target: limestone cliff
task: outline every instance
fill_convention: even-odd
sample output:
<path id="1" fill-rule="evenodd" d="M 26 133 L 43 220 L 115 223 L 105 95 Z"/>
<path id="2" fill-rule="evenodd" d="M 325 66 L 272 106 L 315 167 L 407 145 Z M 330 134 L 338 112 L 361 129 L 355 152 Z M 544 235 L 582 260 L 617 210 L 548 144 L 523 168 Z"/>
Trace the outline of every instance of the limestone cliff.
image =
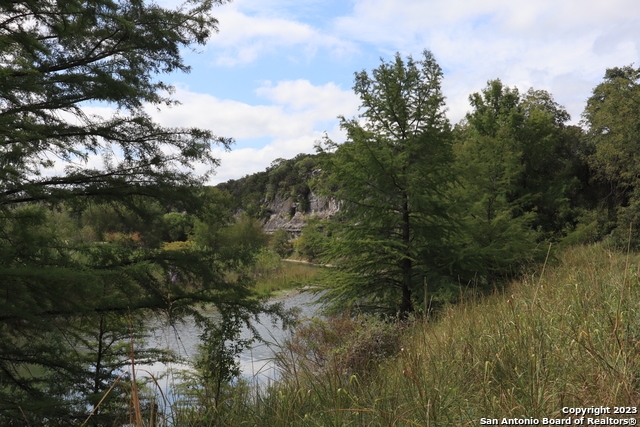
<path id="1" fill-rule="evenodd" d="M 292 238 L 298 237 L 309 218 L 316 216 L 321 219 L 329 218 L 340 210 L 340 204 L 332 197 L 320 197 L 312 190 L 321 178 L 322 173 L 319 155 L 306 154 L 302 153 L 291 159 L 276 159 L 265 171 L 246 176 L 240 179 L 227 181 L 216 186 L 221 190 L 228 192 L 233 198 L 235 204 L 233 208 L 235 212 L 244 212 L 253 218 L 261 218 L 264 222 L 264 228 L 267 233 L 272 233 L 279 229 L 287 230 Z"/>
<path id="2" fill-rule="evenodd" d="M 264 223 L 264 230 L 268 233 L 272 233 L 279 229 L 283 229 L 290 233 L 291 238 L 299 237 L 307 219 L 311 217 L 316 216 L 320 219 L 328 218 L 336 214 L 340 209 L 340 203 L 336 201 L 334 197 L 325 197 L 317 196 L 314 192 L 310 192 L 307 197 L 306 210 L 301 209 L 301 203 L 293 202 L 291 198 L 284 199 L 278 195 L 274 197 L 274 200 L 268 204 L 270 215 L 269 219 Z"/>

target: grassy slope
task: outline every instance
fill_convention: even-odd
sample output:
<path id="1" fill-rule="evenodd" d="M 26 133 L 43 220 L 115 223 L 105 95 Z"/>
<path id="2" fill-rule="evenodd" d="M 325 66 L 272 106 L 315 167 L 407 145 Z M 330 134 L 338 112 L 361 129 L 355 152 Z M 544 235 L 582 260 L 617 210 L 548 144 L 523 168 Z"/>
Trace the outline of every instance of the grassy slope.
<path id="1" fill-rule="evenodd" d="M 254 272 L 256 280 L 255 290 L 264 295 L 277 296 L 280 291 L 288 291 L 309 285 L 320 271 L 321 267 L 310 264 L 298 262 L 291 262 L 277 259 L 276 261 L 269 263 L 268 267 Z"/>
<path id="2" fill-rule="evenodd" d="M 281 426 L 288 425 L 330 426 L 369 425 L 480 425 L 480 418 L 529 417 L 567 418 L 561 411 L 562 407 L 610 406 L 635 406 L 640 404 L 638 377 L 640 373 L 640 292 L 639 259 L 637 255 L 630 256 L 598 246 L 571 248 L 562 254 L 556 266 L 547 268 L 542 277 L 534 275 L 512 284 L 505 293 L 451 307 L 435 323 L 415 323 L 404 335 L 403 351 L 370 374 L 357 376 L 333 371 L 310 377 L 300 372 L 285 385 L 261 398 L 253 405 L 244 408 L 232 424 Z"/>

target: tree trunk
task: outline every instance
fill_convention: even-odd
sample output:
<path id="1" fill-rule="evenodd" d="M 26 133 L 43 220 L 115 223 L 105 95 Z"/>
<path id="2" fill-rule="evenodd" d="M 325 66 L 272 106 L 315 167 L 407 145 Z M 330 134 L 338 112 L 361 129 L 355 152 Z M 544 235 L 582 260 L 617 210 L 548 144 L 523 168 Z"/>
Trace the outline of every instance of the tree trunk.
<path id="1" fill-rule="evenodd" d="M 406 317 L 413 311 L 413 307 L 411 291 L 412 272 L 413 265 L 410 255 L 410 221 L 408 196 L 405 192 L 403 196 L 402 217 L 402 239 L 407 252 L 401 261 L 402 279 L 402 297 L 399 312 L 400 317 Z"/>

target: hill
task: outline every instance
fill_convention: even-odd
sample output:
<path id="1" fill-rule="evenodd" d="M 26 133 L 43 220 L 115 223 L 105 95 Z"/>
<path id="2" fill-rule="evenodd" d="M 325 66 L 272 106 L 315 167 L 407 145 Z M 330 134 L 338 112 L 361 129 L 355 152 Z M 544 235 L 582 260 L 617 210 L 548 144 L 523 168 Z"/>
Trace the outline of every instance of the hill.
<path id="1" fill-rule="evenodd" d="M 313 191 L 314 183 L 320 174 L 319 159 L 318 155 L 306 154 L 302 153 L 291 159 L 277 159 L 264 171 L 249 175 L 237 180 L 231 180 L 217 185 L 216 187 L 231 194 L 235 200 L 234 211 L 239 212 L 244 212 L 250 216 L 262 220 L 266 233 L 272 233 L 279 229 L 285 229 L 293 239 L 299 236 L 308 218 L 315 216 L 322 219 L 332 216 L 340 209 L 339 203 L 333 197 L 323 197 L 318 195 Z"/>

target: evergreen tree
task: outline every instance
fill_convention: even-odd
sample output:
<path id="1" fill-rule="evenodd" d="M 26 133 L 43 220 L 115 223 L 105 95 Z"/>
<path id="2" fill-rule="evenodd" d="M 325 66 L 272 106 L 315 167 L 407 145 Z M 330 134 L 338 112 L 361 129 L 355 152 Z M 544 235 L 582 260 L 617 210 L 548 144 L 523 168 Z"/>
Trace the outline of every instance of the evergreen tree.
<path id="1" fill-rule="evenodd" d="M 445 115 L 444 98 L 440 87 L 442 72 L 431 53 L 425 50 L 422 61 L 415 61 L 409 56 L 405 61 L 398 53 L 392 62 L 384 62 L 369 75 L 366 71 L 356 73 L 354 90 L 360 96 L 363 110 L 359 120 L 341 118 L 341 125 L 349 137 L 341 146 L 325 138 L 323 151 L 335 153 L 326 156 L 323 168 L 329 188 L 344 203 L 332 230 L 332 242 L 326 250 L 327 259 L 335 265 L 326 298 L 337 305 L 357 303 L 360 308 L 406 315 L 415 309 L 416 295 L 421 296 L 425 280 L 429 281 L 433 291 L 452 261 L 446 244 L 453 227 L 445 194 L 451 182 L 450 168 L 451 162 L 450 127 Z"/>
<path id="2" fill-rule="evenodd" d="M 304 257 L 310 261 L 314 261 L 321 257 L 327 244 L 327 236 L 324 234 L 323 227 L 320 220 L 315 215 L 307 220 L 305 225 L 302 229 L 301 235 L 293 241 L 294 248 Z"/>
<path id="3" fill-rule="evenodd" d="M 568 223 L 576 220 L 576 214 L 569 202 L 579 183 L 575 175 L 579 165 L 574 150 L 580 141 L 573 130 L 564 126 L 569 117 L 565 110 L 555 102 L 548 92 L 530 90 L 522 97 L 516 88 L 505 87 L 500 80 L 492 80 L 481 92 L 470 95 L 472 110 L 456 129 L 456 143 L 454 148 L 459 179 L 456 195 L 464 226 L 462 249 L 469 261 L 475 264 L 474 278 L 478 284 L 493 284 L 499 279 L 516 273 L 522 264 L 545 252 L 540 246 L 541 240 L 561 237 Z"/>
<path id="4" fill-rule="evenodd" d="M 78 425 L 113 383 L 116 374 L 130 356 L 129 339 L 139 337 L 144 329 L 143 321 L 158 312 L 173 319 L 186 314 L 198 315 L 194 304 L 210 301 L 231 318 L 245 319 L 262 308 L 242 281 L 229 282 L 227 272 L 233 263 L 206 246 L 191 245 L 170 250 L 162 249 L 159 241 L 135 233 L 103 241 L 69 238 L 69 228 L 61 229 L 55 212 L 63 205 L 80 218 L 89 207 L 106 206 L 136 218 L 131 224 L 160 223 L 165 212 L 157 206 L 174 206 L 177 210 L 198 213 L 206 175 L 196 176 L 191 165 L 200 161 L 214 168 L 218 161 L 209 155 L 212 142 L 228 147 L 231 141 L 200 129 L 165 128 L 153 122 L 143 109 L 143 104 L 170 105 L 173 101 L 163 95 L 169 87 L 156 77 L 160 72 L 189 71 L 181 56 L 181 49 L 206 42 L 218 23 L 209 13 L 220 0 L 192 0 L 173 11 L 143 0 L 106 0 L 26 1 L 1 2 L 0 9 L 0 294 L 0 425 Z M 90 102 L 116 106 L 119 110 L 108 118 L 85 114 L 82 108 Z M 92 419 L 94 424 L 117 425 L 116 416 L 105 404 Z M 145 361 L 157 359 L 158 353 L 141 351 L 136 342 L 138 358 Z M 54 169 L 54 158 L 68 162 L 64 172 Z M 211 221 L 225 222 L 219 216 Z"/>
<path id="5" fill-rule="evenodd" d="M 474 261 L 476 274 L 473 278 L 478 285 L 493 284 L 498 278 L 511 272 L 512 268 L 527 258 L 536 244 L 536 236 L 529 227 L 535 214 L 529 212 L 524 214 L 518 210 L 518 201 L 514 199 L 522 169 L 522 153 L 516 136 L 525 117 L 519 107 L 520 99 L 517 89 L 505 88 L 498 79 L 490 83 L 482 92 L 470 96 L 473 111 L 467 115 L 465 124 L 457 127 L 455 148 L 457 168 L 459 172 L 458 207 L 463 217 L 464 231 L 462 245 L 468 258 Z"/>
<path id="6" fill-rule="evenodd" d="M 606 218 L 601 227 L 601 234 L 607 234 L 617 227 L 620 231 L 616 232 L 621 243 L 627 243 L 630 224 L 636 224 L 640 211 L 640 70 L 630 66 L 607 69 L 602 83 L 595 87 L 583 114 L 583 122 L 587 128 L 587 139 L 591 152 L 588 160 L 597 180 L 602 184 L 602 189 L 600 198 L 606 214 Z M 634 246 L 640 243 L 640 234 L 635 232 L 633 238 Z"/>

